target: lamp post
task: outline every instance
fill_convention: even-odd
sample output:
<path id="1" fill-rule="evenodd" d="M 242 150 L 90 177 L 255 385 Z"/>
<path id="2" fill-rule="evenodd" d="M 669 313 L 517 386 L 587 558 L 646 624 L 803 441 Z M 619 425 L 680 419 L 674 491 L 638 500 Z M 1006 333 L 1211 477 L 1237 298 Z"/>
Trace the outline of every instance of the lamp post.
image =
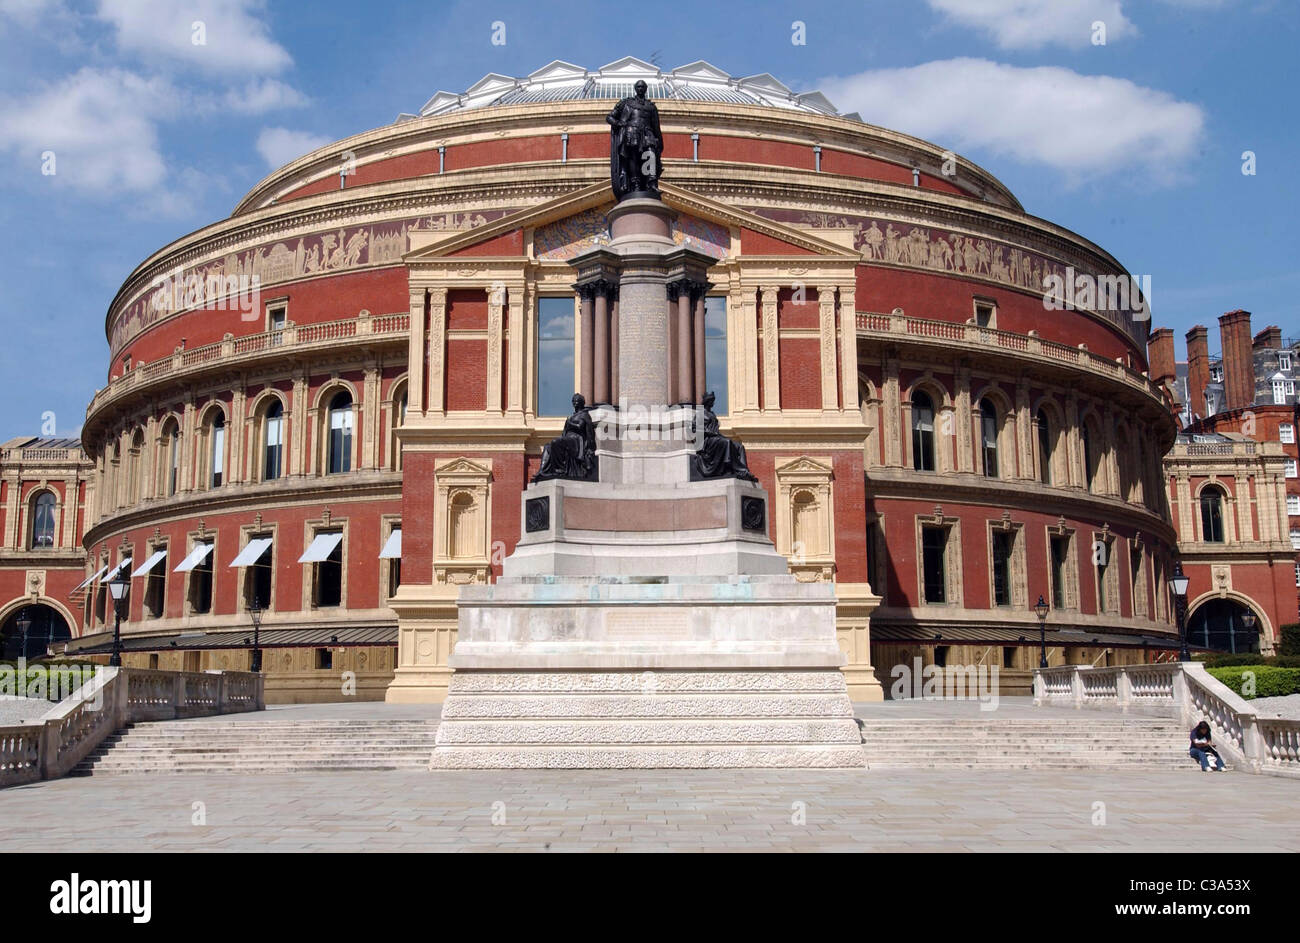
<path id="1" fill-rule="evenodd" d="M 262 611 L 257 593 L 255 591 L 249 608 L 249 613 L 254 627 L 253 646 L 250 670 L 254 672 L 261 672 L 262 654 L 260 647 L 260 626 L 262 615 Z"/>
<path id="2" fill-rule="evenodd" d="M 1045 670 L 1048 666 L 1046 653 L 1045 630 L 1045 622 L 1049 611 L 1049 607 L 1041 593 L 1034 607 L 1040 626 L 1040 662 L 1039 667 Z"/>
<path id="3" fill-rule="evenodd" d="M 19 654 L 20 657 L 25 658 L 27 653 L 28 641 L 28 636 L 32 621 L 27 608 L 23 608 L 20 613 L 16 621 L 16 625 L 21 635 L 21 648 Z"/>
<path id="4" fill-rule="evenodd" d="M 108 582 L 108 588 L 113 601 L 115 618 L 112 650 L 109 665 L 115 667 L 121 667 L 121 641 L 120 628 L 123 604 L 129 589 L 129 580 L 126 574 L 120 570 L 113 579 Z"/>
<path id="5" fill-rule="evenodd" d="M 1183 572 L 1181 561 L 1177 561 L 1173 575 L 1168 581 L 1169 587 L 1175 598 L 1175 607 L 1177 623 L 1180 635 L 1180 649 L 1179 660 L 1185 662 L 1191 660 L 1188 646 L 1185 619 L 1186 596 L 1189 584 L 1189 580 Z"/>
<path id="6" fill-rule="evenodd" d="M 1249 636 L 1253 636 L 1257 622 L 1257 618 L 1253 612 L 1248 609 L 1242 616 L 1242 624 Z"/>

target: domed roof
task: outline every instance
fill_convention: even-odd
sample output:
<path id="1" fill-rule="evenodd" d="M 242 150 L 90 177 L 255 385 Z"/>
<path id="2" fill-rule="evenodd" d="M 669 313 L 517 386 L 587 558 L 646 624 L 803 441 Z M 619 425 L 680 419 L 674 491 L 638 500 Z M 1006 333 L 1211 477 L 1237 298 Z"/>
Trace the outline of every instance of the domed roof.
<path id="1" fill-rule="evenodd" d="M 821 92 L 796 93 L 768 73 L 737 78 L 701 60 L 664 73 L 658 66 L 627 56 L 593 71 L 557 59 L 522 79 L 490 73 L 461 94 L 439 90 L 416 115 L 402 114 L 397 121 L 445 114 L 461 110 L 494 106 L 592 99 L 619 99 L 632 95 L 635 82 L 641 79 L 648 84 L 647 96 L 653 100 L 681 100 L 768 106 L 835 116 L 840 113 Z M 857 113 L 841 116 L 861 120 Z"/>

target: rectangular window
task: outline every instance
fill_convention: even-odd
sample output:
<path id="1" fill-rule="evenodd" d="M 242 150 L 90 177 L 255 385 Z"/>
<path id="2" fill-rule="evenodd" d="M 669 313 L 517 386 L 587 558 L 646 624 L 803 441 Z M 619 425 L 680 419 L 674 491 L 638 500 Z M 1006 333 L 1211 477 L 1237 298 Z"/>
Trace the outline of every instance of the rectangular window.
<path id="1" fill-rule="evenodd" d="M 1292 528 L 1290 531 L 1290 538 L 1293 549 L 1300 550 L 1300 529 Z"/>
<path id="2" fill-rule="evenodd" d="M 720 416 L 728 413 L 727 331 L 727 296 L 706 296 L 705 349 L 706 389 L 715 393 L 714 413 Z"/>
<path id="3" fill-rule="evenodd" d="M 1296 563 L 1295 566 L 1296 584 L 1297 588 L 1300 588 L 1300 563 Z"/>
<path id="4" fill-rule="evenodd" d="M 1279 352 L 1279 369 L 1283 371 L 1290 371 L 1292 368 L 1291 356 L 1290 352 Z"/>
<path id="5" fill-rule="evenodd" d="M 537 310 L 538 322 L 538 416 L 569 416 L 572 411 L 571 400 L 575 390 L 575 324 L 574 301 L 572 296 L 539 298 Z"/>
<path id="6" fill-rule="evenodd" d="M 212 601 L 213 555 L 210 551 L 192 568 L 190 578 L 190 598 L 192 612 L 196 614 L 206 614 L 211 611 Z"/>
<path id="7" fill-rule="evenodd" d="M 165 555 L 160 562 L 147 572 L 144 602 L 145 612 L 149 618 L 158 618 L 162 616 L 164 611 L 167 567 L 167 560 Z M 160 548 L 164 553 L 166 548 Z"/>
<path id="8" fill-rule="evenodd" d="M 1066 584 L 1067 578 L 1067 568 L 1069 553 L 1069 536 L 1055 536 L 1050 539 L 1053 608 L 1058 609 L 1067 608 Z"/>
<path id="9" fill-rule="evenodd" d="M 985 328 L 992 328 L 996 327 L 996 321 L 995 317 L 996 307 L 993 303 L 977 300 L 975 303 L 975 322 L 978 327 Z"/>
<path id="10" fill-rule="evenodd" d="M 1287 511 L 1288 515 L 1300 515 L 1300 495 L 1291 494 L 1287 496 Z"/>
<path id="11" fill-rule="evenodd" d="M 922 554 L 924 597 L 924 602 L 941 604 L 946 602 L 946 559 L 947 529 L 940 527 L 922 527 Z"/>
<path id="12" fill-rule="evenodd" d="M 994 531 L 992 535 L 993 589 L 995 606 L 1008 606 L 1012 605 L 1011 582 L 1011 559 L 1014 540 L 1014 534 L 1008 531 Z"/>
<path id="13" fill-rule="evenodd" d="M 220 487 L 223 479 L 225 436 L 225 424 L 217 424 L 212 427 L 212 454 L 211 487 Z"/>
<path id="14" fill-rule="evenodd" d="M 1297 459 L 1286 459 L 1285 474 L 1287 478 L 1297 478 Z"/>
<path id="15" fill-rule="evenodd" d="M 267 307 L 267 330 L 272 333 L 271 346 L 279 346 L 283 340 L 281 332 L 285 329 L 287 321 L 287 307 L 282 304 Z"/>
<path id="16" fill-rule="evenodd" d="M 1272 388 L 1274 404 L 1285 404 L 1285 385 L 1283 381 L 1279 380 L 1272 381 Z"/>
<path id="17" fill-rule="evenodd" d="M 1294 395 L 1295 391 L 1295 382 L 1291 380 L 1287 380 L 1285 383 L 1285 393 L 1288 397 Z"/>
<path id="18" fill-rule="evenodd" d="M 1107 588 L 1107 577 L 1110 565 L 1110 544 L 1105 544 L 1102 553 L 1097 556 L 1097 562 L 1095 567 L 1096 573 L 1097 601 L 1097 613 L 1104 613 L 1108 611 Z"/>
<path id="19" fill-rule="evenodd" d="M 331 408 L 330 413 L 329 474 L 350 472 L 352 442 L 352 413 L 351 404 L 345 406 Z"/>
<path id="20" fill-rule="evenodd" d="M 332 669 L 332 650 L 327 648 L 321 648 L 316 650 L 315 655 L 315 668 L 319 670 L 328 670 Z"/>
<path id="21" fill-rule="evenodd" d="M 273 544 L 268 544 L 262 551 L 256 561 L 244 568 L 244 578 L 245 608 L 253 608 L 254 603 L 262 610 L 272 609 L 272 576 L 274 569 Z M 250 535 L 249 540 L 271 540 L 272 534 L 261 534 L 259 535 Z"/>
<path id="22" fill-rule="evenodd" d="M 1294 426 L 1289 423 L 1281 423 L 1279 426 L 1279 441 L 1285 444 L 1295 444 L 1295 435 Z"/>
<path id="23" fill-rule="evenodd" d="M 324 558 L 314 563 L 314 575 L 313 579 L 314 599 L 316 607 L 338 607 L 341 603 L 343 556 L 341 533 L 336 532 L 332 535 L 340 538 Z M 328 535 L 318 533 L 317 540 Z"/>

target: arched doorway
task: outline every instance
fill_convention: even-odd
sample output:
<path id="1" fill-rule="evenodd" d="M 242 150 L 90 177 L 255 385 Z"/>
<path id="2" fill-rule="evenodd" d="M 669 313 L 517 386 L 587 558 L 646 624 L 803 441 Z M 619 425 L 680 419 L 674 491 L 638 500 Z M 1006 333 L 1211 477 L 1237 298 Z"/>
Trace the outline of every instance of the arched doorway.
<path id="1" fill-rule="evenodd" d="M 1188 642 L 1191 646 L 1232 653 L 1256 653 L 1260 651 L 1259 640 L 1262 621 L 1254 610 L 1236 599 L 1217 597 L 1207 601 L 1195 609 L 1188 618 Z M 1244 617 L 1248 614 L 1254 616 L 1256 620 L 1250 629 L 1246 627 Z"/>
<path id="2" fill-rule="evenodd" d="M 63 643 L 72 638 L 67 621 L 61 613 L 48 605 L 34 603 L 13 609 L 0 627 L 0 659 L 13 660 L 22 655 L 29 659 L 44 656 L 48 650 L 59 651 Z M 23 649 L 23 632 L 18 621 L 25 615 L 30 621 L 26 631 L 26 650 Z"/>

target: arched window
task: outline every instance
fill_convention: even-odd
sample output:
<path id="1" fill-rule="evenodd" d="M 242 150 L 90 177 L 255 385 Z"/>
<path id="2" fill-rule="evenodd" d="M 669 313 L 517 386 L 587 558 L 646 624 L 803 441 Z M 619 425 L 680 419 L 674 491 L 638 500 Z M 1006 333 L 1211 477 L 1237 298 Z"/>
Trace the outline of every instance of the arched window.
<path id="1" fill-rule="evenodd" d="M 210 425 L 210 487 L 215 488 L 221 486 L 223 479 L 225 440 L 225 422 L 224 415 L 218 412 L 214 417 Z"/>
<path id="2" fill-rule="evenodd" d="M 998 418 L 996 407 L 988 398 L 984 398 L 979 403 L 980 417 L 982 461 L 985 476 L 994 478 L 999 477 L 998 444 Z"/>
<path id="3" fill-rule="evenodd" d="M 55 517 L 56 499 L 54 494 L 48 491 L 43 491 L 32 504 L 30 544 L 31 549 L 49 548 L 54 546 L 55 528 Z"/>
<path id="4" fill-rule="evenodd" d="M 1080 434 L 1083 453 L 1083 458 L 1086 486 L 1088 490 L 1092 492 L 1097 469 L 1095 464 L 1096 460 L 1091 441 L 1091 435 L 1088 423 L 1084 422 L 1080 426 Z"/>
<path id="5" fill-rule="evenodd" d="M 137 429 L 133 435 L 129 455 L 129 479 L 127 485 L 130 492 L 130 504 L 134 505 L 139 503 L 145 495 L 146 489 L 141 475 L 142 455 L 144 448 L 145 440 L 143 430 Z"/>
<path id="6" fill-rule="evenodd" d="M 180 452 L 180 431 L 177 423 L 173 421 L 165 426 L 162 438 L 163 459 L 159 463 L 163 480 L 161 484 L 160 491 L 167 496 L 176 495 L 179 484 Z"/>
<path id="7" fill-rule="evenodd" d="M 1225 541 L 1223 515 L 1223 495 L 1217 488 L 1207 488 L 1202 491 L 1200 500 L 1201 508 L 1202 540 L 1209 542 L 1221 543 Z"/>
<path id="8" fill-rule="evenodd" d="M 1041 408 L 1036 415 L 1037 432 L 1039 445 L 1040 477 L 1041 482 L 1045 484 L 1051 484 L 1052 478 L 1053 433 L 1047 414 Z"/>
<path id="9" fill-rule="evenodd" d="M 912 429 L 913 463 L 916 470 L 935 471 L 934 407 L 931 399 L 925 392 L 915 391 L 911 396 L 912 410 Z"/>
<path id="10" fill-rule="evenodd" d="M 264 425 L 264 453 L 263 480 L 268 481 L 279 479 L 283 473 L 283 408 L 279 399 L 273 399 L 265 414 Z"/>
<path id="11" fill-rule="evenodd" d="M 352 436 L 352 396 L 346 391 L 341 391 L 334 396 L 330 402 L 328 419 L 329 423 L 327 469 L 329 474 L 349 472 L 351 468 Z"/>

